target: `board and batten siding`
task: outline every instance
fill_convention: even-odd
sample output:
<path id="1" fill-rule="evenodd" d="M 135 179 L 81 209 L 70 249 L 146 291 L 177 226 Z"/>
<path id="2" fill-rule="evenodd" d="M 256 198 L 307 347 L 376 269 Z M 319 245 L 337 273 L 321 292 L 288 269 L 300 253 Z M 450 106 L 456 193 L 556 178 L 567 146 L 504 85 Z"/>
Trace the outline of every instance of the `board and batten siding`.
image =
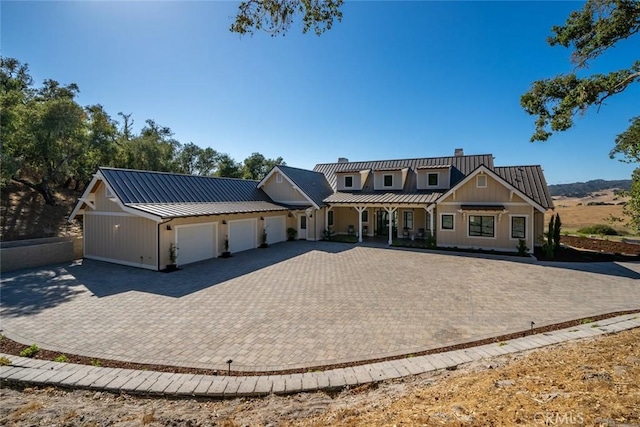
<path id="1" fill-rule="evenodd" d="M 157 247 L 156 242 L 157 226 L 154 221 L 124 213 L 108 212 L 85 212 L 84 219 L 84 253 L 86 258 L 116 262 L 121 264 L 157 270 Z"/>
<path id="2" fill-rule="evenodd" d="M 309 204 L 308 200 L 298 191 L 294 189 L 290 182 L 286 178 L 282 177 L 282 181 L 278 184 L 277 179 L 279 172 L 272 174 L 262 187 L 262 190 L 273 200 L 280 203 L 291 204 L 295 205 L 298 204 Z"/>
<path id="3" fill-rule="evenodd" d="M 536 223 L 535 208 L 517 195 L 504 185 L 486 174 L 487 186 L 478 188 L 476 177 L 474 177 L 438 204 L 436 212 L 436 233 L 438 246 L 449 247 L 494 249 L 504 251 L 517 251 L 518 239 L 511 239 L 511 216 L 524 216 L 526 220 L 526 241 L 530 251 L 533 251 L 537 229 Z M 469 236 L 469 219 L 471 215 L 480 216 L 494 216 L 494 237 L 485 237 Z M 495 211 L 471 211 L 459 212 L 462 205 L 475 205 L 473 204 L 503 205 L 506 211 L 503 213 Z M 443 214 L 450 214 L 454 216 L 454 230 L 441 230 L 441 218 Z"/>

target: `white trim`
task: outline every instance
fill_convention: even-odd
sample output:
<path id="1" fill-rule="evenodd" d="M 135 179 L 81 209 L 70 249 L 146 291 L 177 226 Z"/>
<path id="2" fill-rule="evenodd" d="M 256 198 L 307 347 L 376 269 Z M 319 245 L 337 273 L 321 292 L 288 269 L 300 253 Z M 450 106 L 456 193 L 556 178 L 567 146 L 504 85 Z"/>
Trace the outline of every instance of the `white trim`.
<path id="1" fill-rule="evenodd" d="M 483 174 L 478 174 L 476 177 L 476 188 L 487 188 L 488 184 L 488 182 L 487 175 Z M 484 185 L 481 185 L 480 182 L 480 178 L 484 178 Z"/>
<path id="2" fill-rule="evenodd" d="M 483 214 L 466 214 L 467 219 L 466 224 L 466 237 L 470 239 L 482 239 L 497 240 L 497 231 L 498 219 L 496 218 L 496 214 L 491 215 Z M 493 217 L 493 236 L 474 236 L 470 235 L 470 216 L 485 217 Z"/>
<path id="3" fill-rule="evenodd" d="M 78 213 L 78 212 L 83 204 L 87 204 L 82 199 L 88 199 L 92 193 L 91 191 L 93 187 L 95 187 L 96 183 L 100 180 L 104 182 L 104 178 L 99 170 L 94 174 L 92 179 L 82 195 L 79 199 L 71 213 L 68 219 L 68 223 L 72 223 Z"/>
<path id="4" fill-rule="evenodd" d="M 518 240 L 523 239 L 526 241 L 528 240 L 530 234 L 528 229 L 529 225 L 529 215 L 527 214 L 510 214 L 509 217 L 509 239 L 515 241 L 520 241 Z M 512 235 L 513 235 L 512 226 L 512 221 L 513 217 L 524 217 L 525 219 L 525 234 L 524 238 L 514 238 Z"/>
<path id="5" fill-rule="evenodd" d="M 439 220 L 440 218 L 439 225 L 439 231 L 448 232 L 455 232 L 456 218 L 456 213 L 448 213 L 444 212 L 446 213 L 439 213 Z M 453 217 L 453 228 L 449 229 L 444 229 L 442 226 L 443 222 L 441 217 L 445 215 L 449 215 Z"/>
<path id="6" fill-rule="evenodd" d="M 436 188 L 440 187 L 440 173 L 439 171 L 436 171 L 432 172 L 427 172 L 426 175 L 426 188 Z M 429 175 L 436 175 L 436 179 L 437 183 L 434 185 L 429 184 Z"/>
<path id="7" fill-rule="evenodd" d="M 268 180 L 273 174 L 277 172 L 283 176 L 291 185 L 295 190 L 299 192 L 302 196 L 306 198 L 309 203 L 317 210 L 321 208 L 310 198 L 310 197 L 291 180 L 286 173 L 284 173 L 277 165 L 272 168 L 272 170 L 258 183 L 256 188 L 260 188 L 265 185 Z M 287 202 L 279 202 L 282 203 L 289 203 Z"/>
<path id="8" fill-rule="evenodd" d="M 218 220 L 213 222 L 204 222 L 188 224 L 173 225 L 174 233 L 174 238 L 173 243 L 177 246 L 178 252 L 177 256 L 179 257 L 179 251 L 180 249 L 178 243 L 178 233 L 179 229 L 184 228 L 207 225 L 212 225 L 214 229 L 214 257 L 205 259 L 212 259 L 217 257 L 220 255 L 219 248 L 219 233 Z M 198 260 L 194 262 L 199 262 Z"/>
<path id="9" fill-rule="evenodd" d="M 533 206 L 542 213 L 546 213 L 547 210 L 528 196 L 523 193 L 487 167 L 482 165 L 472 172 L 464 179 L 458 183 L 458 184 L 442 195 L 434 203 L 439 204 L 438 200 L 444 200 L 452 194 L 454 194 L 457 189 L 462 187 L 474 177 L 482 172 L 490 176 L 500 183 L 508 189 L 513 191 L 524 200 L 529 202 L 529 204 Z"/>
<path id="10" fill-rule="evenodd" d="M 158 223 L 162 222 L 162 217 L 145 212 L 139 209 L 134 208 L 124 205 L 117 199 L 117 203 L 122 210 L 130 213 L 136 216 L 151 220 Z"/>
<path id="11" fill-rule="evenodd" d="M 403 229 L 414 231 L 415 229 L 414 224 L 415 226 L 415 218 L 414 211 L 410 209 L 402 209 L 402 215 Z M 412 221 L 412 227 L 407 227 L 405 221 L 405 214 L 410 212 L 412 216 L 411 223 Z"/>
<path id="12" fill-rule="evenodd" d="M 394 186 L 394 174 L 383 174 L 382 177 L 382 188 L 393 188 Z M 385 182 L 385 178 L 388 176 L 392 177 L 391 178 L 391 185 L 386 185 Z"/>
<path id="13" fill-rule="evenodd" d="M 118 264 L 128 266 L 147 269 L 155 271 L 159 271 L 158 270 L 157 266 L 153 265 L 139 263 L 135 263 L 126 261 L 104 257 L 88 255 L 85 255 L 84 258 L 100 261 Z"/>
<path id="14" fill-rule="evenodd" d="M 136 215 L 126 212 L 119 212 L 99 211 L 89 211 L 91 212 L 86 212 L 85 215 L 90 216 L 109 216 L 128 217 L 138 217 L 140 216 Z"/>

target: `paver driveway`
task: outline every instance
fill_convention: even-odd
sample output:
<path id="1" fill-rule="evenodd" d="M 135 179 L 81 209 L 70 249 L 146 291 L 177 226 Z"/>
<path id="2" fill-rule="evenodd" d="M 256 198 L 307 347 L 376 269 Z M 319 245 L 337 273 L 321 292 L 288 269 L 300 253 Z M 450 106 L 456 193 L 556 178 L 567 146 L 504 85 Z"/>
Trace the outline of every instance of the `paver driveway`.
<path id="1" fill-rule="evenodd" d="M 226 359 L 234 359 L 234 369 L 271 370 L 314 366 L 414 352 L 444 345 L 527 329 L 533 320 L 538 326 L 612 311 L 640 308 L 640 264 L 535 264 L 516 261 L 369 247 L 323 242 L 287 242 L 262 250 L 247 251 L 228 259 L 217 259 L 189 266 L 179 272 L 165 274 L 87 260 L 69 265 L 4 274 L 1 281 L 1 327 L 5 335 L 27 344 L 38 343 L 41 347 L 100 358 L 224 369 Z"/>

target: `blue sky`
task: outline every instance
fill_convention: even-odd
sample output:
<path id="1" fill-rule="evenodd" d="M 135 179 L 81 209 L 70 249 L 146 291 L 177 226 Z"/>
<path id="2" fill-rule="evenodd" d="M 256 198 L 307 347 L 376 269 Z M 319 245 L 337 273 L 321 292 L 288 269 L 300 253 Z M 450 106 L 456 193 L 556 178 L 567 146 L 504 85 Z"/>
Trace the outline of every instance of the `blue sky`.
<path id="1" fill-rule="evenodd" d="M 1 2 L 1 54 L 27 63 L 37 84 L 46 78 L 79 85 L 81 105 L 101 103 L 115 119 L 118 112 L 132 113 L 137 129 L 149 118 L 174 130 L 176 139 L 225 152 L 240 161 L 256 150 L 268 157 L 282 156 L 289 165 L 306 168 L 345 156 L 351 160 L 395 159 L 449 155 L 459 146 L 468 154 L 493 153 L 496 165 L 542 164 L 549 184 L 597 179 L 628 179 L 634 167 L 608 158 L 616 136 L 628 127 L 628 120 L 638 113 L 639 85 L 607 101 L 607 105 L 576 119 L 576 128 L 553 136 L 547 143 L 529 143 L 534 121 L 519 106 L 519 99 L 532 81 L 572 70 L 568 50 L 545 44 L 552 25 L 563 23 L 570 11 L 580 8 L 583 2 L 348 2 L 343 6 L 344 20 L 320 37 L 293 29 L 284 37 L 271 37 L 263 33 L 242 37 L 228 31 L 239 2 L 192 1 L 94 2 Z M 602 72 L 628 66 L 636 56 L 631 41 L 626 41 L 591 64 L 589 72 Z"/>

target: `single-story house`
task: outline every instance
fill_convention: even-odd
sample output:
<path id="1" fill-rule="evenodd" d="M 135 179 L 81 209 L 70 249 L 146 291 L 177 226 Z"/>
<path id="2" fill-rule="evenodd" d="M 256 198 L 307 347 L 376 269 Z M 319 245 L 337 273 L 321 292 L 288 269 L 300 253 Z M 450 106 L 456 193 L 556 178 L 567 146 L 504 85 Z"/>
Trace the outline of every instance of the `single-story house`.
<path id="1" fill-rule="evenodd" d="M 267 243 L 282 242 L 293 232 L 297 239 L 322 240 L 326 229 L 336 234 L 351 234 L 359 238 L 383 235 L 390 245 L 395 238 L 418 239 L 433 236 L 440 247 L 476 248 L 515 252 L 519 241 L 524 239 L 531 252 L 543 240 L 545 211 L 554 209 L 541 166 L 493 166 L 493 155 L 465 155 L 458 148 L 453 156 L 444 157 L 355 162 L 340 157 L 337 163 L 317 164 L 313 171 L 283 165 L 275 166 L 261 181 L 195 176 L 167 173 L 101 167 L 71 213 L 69 221 L 83 216 L 84 257 L 155 270 L 164 269 L 169 263 L 170 246 L 177 246 L 177 263 L 183 265 L 219 256 L 228 249 L 232 253 L 259 247 L 265 232 Z"/>

